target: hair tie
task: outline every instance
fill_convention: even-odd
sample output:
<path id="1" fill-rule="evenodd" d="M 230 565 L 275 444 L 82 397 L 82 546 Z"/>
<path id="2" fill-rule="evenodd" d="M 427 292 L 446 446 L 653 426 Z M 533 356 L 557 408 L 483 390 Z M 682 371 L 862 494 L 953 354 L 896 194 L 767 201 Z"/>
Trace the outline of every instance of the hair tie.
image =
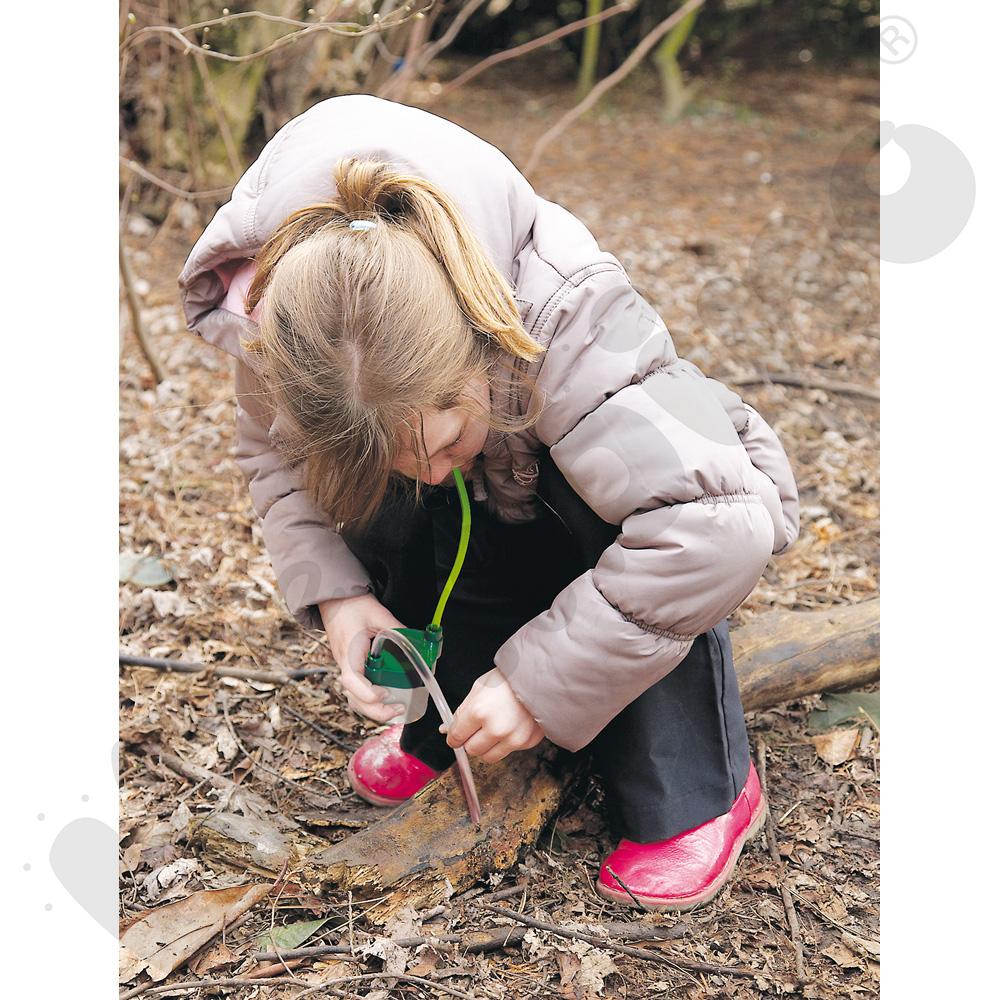
<path id="1" fill-rule="evenodd" d="M 354 231 L 369 230 L 375 228 L 376 224 L 374 221 L 368 220 L 354 220 L 349 223 L 349 228 Z"/>

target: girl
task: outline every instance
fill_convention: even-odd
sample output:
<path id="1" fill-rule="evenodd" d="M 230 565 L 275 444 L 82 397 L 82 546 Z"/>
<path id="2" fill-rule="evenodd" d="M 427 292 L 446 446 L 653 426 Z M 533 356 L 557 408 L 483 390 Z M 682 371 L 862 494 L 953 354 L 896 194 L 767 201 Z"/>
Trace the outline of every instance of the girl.
<path id="1" fill-rule="evenodd" d="M 750 758 L 725 620 L 754 588 L 771 555 L 787 548 L 798 534 L 798 500 L 791 468 L 773 431 L 753 408 L 677 354 L 662 319 L 635 291 L 619 263 L 570 212 L 540 197 L 499 150 L 450 122 L 418 109 L 361 94 L 324 100 L 277 132 L 196 244 L 179 279 L 188 325 L 236 359 L 237 450 L 282 594 L 301 624 L 326 630 L 351 709 L 384 724 L 398 712 L 362 674 L 371 638 L 379 628 L 427 624 L 456 551 L 460 515 L 452 469 L 472 483 L 472 539 L 443 623 L 446 639 L 436 673 L 456 717 L 445 735 L 433 705 L 420 721 L 390 728 L 364 742 L 348 764 L 351 784 L 364 799 L 389 806 L 407 799 L 453 762 L 455 746 L 490 763 L 547 739 L 571 752 L 586 751 L 603 781 L 620 841 L 602 867 L 596 890 L 608 898 L 663 909 L 687 909 L 715 896 L 767 809 Z"/>

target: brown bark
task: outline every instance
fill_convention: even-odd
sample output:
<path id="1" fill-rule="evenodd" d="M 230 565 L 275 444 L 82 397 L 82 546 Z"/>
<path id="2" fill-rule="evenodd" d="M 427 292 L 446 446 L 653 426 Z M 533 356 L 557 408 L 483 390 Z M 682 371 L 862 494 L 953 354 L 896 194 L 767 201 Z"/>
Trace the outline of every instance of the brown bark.
<path id="1" fill-rule="evenodd" d="M 352 891 L 356 900 L 372 900 L 365 908 L 368 918 L 381 923 L 404 906 L 430 907 L 468 888 L 489 874 L 512 867 L 522 849 L 535 842 L 583 764 L 579 756 L 554 767 L 558 751 L 545 742 L 537 750 L 514 754 L 498 766 L 472 762 L 484 818 L 478 829 L 471 825 L 458 777 L 453 768 L 406 803 L 366 829 L 318 851 L 319 838 L 303 833 L 266 828 L 267 822 L 217 813 L 192 832 L 192 839 L 216 857 L 267 872 L 277 872 L 287 863 L 289 877 L 320 890 Z M 878 600 L 821 612 L 771 612 L 732 632 L 734 656 L 745 708 L 760 708 L 819 691 L 858 687 L 878 679 Z"/>
<path id="2" fill-rule="evenodd" d="M 826 611 L 770 612 L 731 632 L 734 657 L 744 708 L 749 710 L 767 707 L 814 693 L 858 688 L 879 678 L 879 602 L 878 598 L 851 605 L 845 605 Z"/>

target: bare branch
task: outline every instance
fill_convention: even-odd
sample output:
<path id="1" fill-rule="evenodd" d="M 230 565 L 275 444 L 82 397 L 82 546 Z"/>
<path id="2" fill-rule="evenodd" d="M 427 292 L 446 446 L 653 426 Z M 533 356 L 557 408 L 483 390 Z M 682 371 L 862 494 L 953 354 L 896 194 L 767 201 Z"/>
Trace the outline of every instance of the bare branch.
<path id="1" fill-rule="evenodd" d="M 213 111 L 232 171 L 234 182 L 242 175 L 243 169 L 241 161 L 229 123 L 219 99 L 218 94 L 209 72 L 203 50 L 195 49 L 192 54 L 200 76 L 205 94 Z"/>
<path id="2" fill-rule="evenodd" d="M 186 191 L 157 176 L 135 161 L 120 155 L 120 164 L 144 179 L 177 197 L 189 200 L 217 200 L 227 196 L 232 192 L 232 187 L 227 187 L 201 191 Z"/>
<path id="3" fill-rule="evenodd" d="M 453 42 L 458 33 L 470 17 L 484 4 L 487 0 L 469 0 L 458 13 L 440 39 L 428 45 L 420 55 L 415 73 L 420 74 L 432 59 Z"/>
<path id="4" fill-rule="evenodd" d="M 127 305 L 131 320 L 133 332 L 151 369 L 155 382 L 159 385 L 166 377 L 166 372 L 149 338 L 141 317 L 141 310 L 130 267 L 128 263 L 123 240 L 119 239 L 119 254 L 120 276 L 125 289 Z"/>
<path id="5" fill-rule="evenodd" d="M 619 68 L 600 81 L 583 100 L 557 121 L 554 126 L 545 132 L 536 143 L 524 170 L 524 174 L 531 174 L 537 166 L 544 149 L 567 128 L 588 110 L 609 90 L 626 78 L 660 39 L 673 27 L 689 13 L 703 6 L 705 0 L 690 0 L 664 20 L 645 36 Z"/>
<path id="6" fill-rule="evenodd" d="M 127 49 L 143 41 L 163 34 L 186 53 L 196 51 L 207 57 L 234 63 L 248 62 L 299 41 L 308 36 L 321 32 L 347 37 L 358 38 L 369 34 L 381 32 L 411 19 L 416 12 L 411 12 L 410 5 L 395 11 L 396 17 L 389 16 L 365 28 L 355 22 L 315 23 L 303 22 L 253 11 L 227 15 L 223 17 L 181 28 L 170 25 L 151 25 L 134 32 L 122 44 L 121 49 Z M 243 17 L 257 17 L 265 20 L 303 26 L 298 30 L 289 32 L 263 48 L 244 55 L 235 55 L 216 51 L 194 42 L 185 35 L 186 31 L 201 30 L 212 25 Z M 428 0 L 426 6 L 421 8 L 421 12 L 431 9 L 437 0 Z"/>
<path id="7" fill-rule="evenodd" d="M 879 390 L 861 384 L 825 378 L 808 374 L 800 374 L 792 372 L 769 372 L 756 375 L 736 377 L 729 382 L 733 385 L 746 386 L 775 384 L 807 389 L 811 388 L 869 399 L 877 402 L 881 399 Z"/>
<path id="8" fill-rule="evenodd" d="M 518 57 L 592 24 L 599 23 L 621 13 L 634 9 L 638 0 L 624 0 L 618 4 L 596 15 L 580 19 L 563 26 L 533 40 L 491 56 L 471 67 L 449 82 L 444 84 L 436 96 L 442 97 L 495 65 Z"/>

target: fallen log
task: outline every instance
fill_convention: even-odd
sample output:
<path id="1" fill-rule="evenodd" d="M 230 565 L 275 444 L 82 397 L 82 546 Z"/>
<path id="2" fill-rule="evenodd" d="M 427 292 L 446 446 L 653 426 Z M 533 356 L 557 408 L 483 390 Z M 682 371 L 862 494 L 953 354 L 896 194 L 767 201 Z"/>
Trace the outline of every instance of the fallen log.
<path id="1" fill-rule="evenodd" d="M 851 690 L 879 680 L 879 602 L 878 598 L 823 611 L 791 612 L 768 612 L 730 633 L 743 706 L 747 710 L 764 708 L 823 691 Z"/>
<path id="2" fill-rule="evenodd" d="M 223 813 L 212 816 L 192 832 L 192 840 L 215 858 L 273 873 L 287 866 L 288 876 L 319 891 L 350 890 L 373 922 L 382 923 L 403 907 L 432 907 L 489 875 L 512 867 L 522 849 L 535 842 L 584 764 L 583 754 L 571 755 L 544 741 L 538 749 L 514 754 L 496 766 L 472 761 L 484 818 L 478 828 L 471 824 L 458 777 L 453 768 L 383 819 L 325 849 L 314 850 L 322 841 L 312 835 L 267 829 L 267 821 L 256 817 L 253 822 Z M 821 691 L 856 688 L 879 679 L 879 603 L 873 600 L 820 612 L 769 612 L 732 632 L 735 664 L 746 709 L 758 709 Z"/>

